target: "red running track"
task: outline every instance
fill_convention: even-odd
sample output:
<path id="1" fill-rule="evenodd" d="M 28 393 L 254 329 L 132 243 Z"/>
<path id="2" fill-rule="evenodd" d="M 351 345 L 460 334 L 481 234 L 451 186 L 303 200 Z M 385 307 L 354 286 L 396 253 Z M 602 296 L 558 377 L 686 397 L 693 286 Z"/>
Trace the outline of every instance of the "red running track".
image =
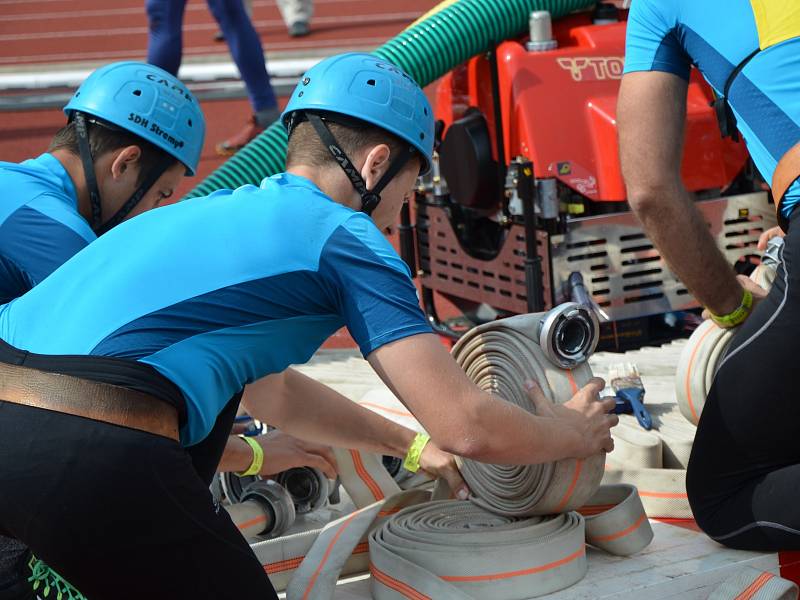
<path id="1" fill-rule="evenodd" d="M 98 62 L 127 59 L 142 59 L 146 56 L 147 38 L 147 21 L 142 0 L 38 0 L 0 0 L 0 66 L 38 65 L 81 61 Z M 298 39 L 289 38 L 274 0 L 253 0 L 253 20 L 266 52 L 298 52 L 315 54 L 326 49 L 336 48 L 375 47 L 398 32 L 417 17 L 437 4 L 437 0 L 404 0 L 400 3 L 382 3 L 371 0 L 314 0 L 315 12 L 310 36 Z M 203 0 L 190 0 L 187 5 L 184 23 L 184 56 L 198 57 L 228 53 L 226 45 L 211 40 L 218 28 Z"/>

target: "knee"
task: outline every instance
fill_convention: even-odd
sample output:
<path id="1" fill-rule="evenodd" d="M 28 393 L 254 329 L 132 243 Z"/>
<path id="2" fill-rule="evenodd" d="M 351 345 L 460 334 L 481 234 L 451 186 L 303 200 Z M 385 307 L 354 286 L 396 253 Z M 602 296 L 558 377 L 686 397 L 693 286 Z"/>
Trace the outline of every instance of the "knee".
<path id="1" fill-rule="evenodd" d="M 208 7 L 213 16 L 221 26 L 224 24 L 236 27 L 241 19 L 246 16 L 242 2 L 242 0 L 207 0 Z"/>

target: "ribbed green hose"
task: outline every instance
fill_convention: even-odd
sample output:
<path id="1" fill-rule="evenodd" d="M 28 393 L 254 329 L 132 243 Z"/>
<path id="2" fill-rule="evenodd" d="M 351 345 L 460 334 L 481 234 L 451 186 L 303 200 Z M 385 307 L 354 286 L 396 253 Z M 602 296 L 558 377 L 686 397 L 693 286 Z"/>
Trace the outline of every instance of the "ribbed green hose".
<path id="1" fill-rule="evenodd" d="M 555 19 L 577 10 L 589 8 L 595 4 L 595 0 L 460 0 L 402 32 L 374 51 L 374 54 L 401 67 L 422 86 L 426 86 L 473 56 L 487 50 L 492 43 L 518 36 L 527 30 L 529 16 L 532 10 L 548 10 Z M 219 189 L 232 189 L 248 183 L 259 184 L 261 179 L 284 170 L 287 142 L 286 132 L 280 122 L 275 122 L 186 195 L 184 199 L 207 195 Z"/>

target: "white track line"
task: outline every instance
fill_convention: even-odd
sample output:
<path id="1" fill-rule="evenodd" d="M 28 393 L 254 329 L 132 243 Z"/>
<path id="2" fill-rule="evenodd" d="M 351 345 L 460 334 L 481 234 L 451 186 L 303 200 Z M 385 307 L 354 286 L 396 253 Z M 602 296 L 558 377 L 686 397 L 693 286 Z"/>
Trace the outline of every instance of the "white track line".
<path id="1" fill-rule="evenodd" d="M 125 50 L 97 52 L 67 53 L 6 57 L 0 57 L 0 65 L 35 63 L 58 61 L 64 62 L 71 61 L 94 61 L 107 62 L 113 59 L 126 59 L 144 60 L 146 49 L 139 50 Z M 346 40 L 334 40 L 273 43 L 263 43 L 264 49 L 268 52 L 325 48 L 363 48 L 370 49 L 378 46 L 386 41 L 386 36 L 365 38 L 350 38 Z M 184 56 L 199 56 L 213 54 L 223 54 L 227 47 L 220 45 L 188 48 L 184 50 Z"/>
<path id="2" fill-rule="evenodd" d="M 149 32 L 147 26 L 111 29 L 95 29 L 80 31 L 48 32 L 13 34 L 0 35 L 0 42 L 8 42 L 53 39 L 103 37 L 116 37 L 132 35 L 145 35 Z M 357 22 L 361 25 L 365 25 L 398 22 L 410 22 L 421 15 L 417 12 L 405 12 L 403 13 L 388 13 L 367 16 L 362 14 Z M 319 17 L 313 20 L 315 24 L 324 25 L 330 25 L 353 24 L 353 16 L 337 16 L 333 17 Z M 216 31 L 218 27 L 217 23 L 186 24 L 182 31 Z M 283 21 L 278 19 L 260 20 L 253 23 L 256 28 L 285 27 Z"/>
<path id="3" fill-rule="evenodd" d="M 105 18 L 130 15 L 140 15 L 145 13 L 144 7 L 131 7 L 127 8 L 116 8 L 72 11 L 68 10 L 55 12 L 28 13 L 13 15 L 0 16 L 0 22 L 60 20 L 76 18 L 91 18 L 96 17 Z M 374 0 L 314 0 L 314 6 L 324 5 L 372 3 Z M 208 7 L 203 3 L 188 3 L 185 10 L 189 12 L 208 11 Z M 267 7 L 277 9 L 277 3 L 263 0 L 257 0 L 252 3 L 254 9 Z M 0 0 L 0 5 L 11 3 Z M 21 4 L 30 4 L 30 0 L 27 0 Z M 67 1 L 65 0 L 51 0 L 55 1 Z"/>
<path id="4" fill-rule="evenodd" d="M 0 74 L 0 90 L 17 89 L 31 89 L 76 87 L 93 71 L 92 67 L 83 69 L 57 70 L 45 72 Z M 182 66 L 179 72 L 179 78 L 185 82 L 203 82 L 221 79 L 239 79 L 239 74 L 235 65 L 231 62 L 218 62 L 212 63 L 189 64 Z M 269 73 L 272 78 L 297 78 L 323 58 L 320 56 L 301 59 L 282 59 L 270 61 L 269 66 Z"/>

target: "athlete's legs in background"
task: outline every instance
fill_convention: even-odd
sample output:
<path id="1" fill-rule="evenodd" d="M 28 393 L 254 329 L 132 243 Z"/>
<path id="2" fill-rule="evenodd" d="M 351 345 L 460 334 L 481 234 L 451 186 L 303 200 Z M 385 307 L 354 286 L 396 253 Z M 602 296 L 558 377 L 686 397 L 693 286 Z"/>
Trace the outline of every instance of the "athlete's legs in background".
<path id="1" fill-rule="evenodd" d="M 800 219 L 796 210 L 783 252 L 783 263 L 771 291 L 737 333 L 716 376 L 701 416 L 687 474 L 687 493 L 697 522 L 704 531 L 721 543 L 736 548 L 764 551 L 800 550 L 800 504 L 796 500 L 800 482 L 800 407 L 798 400 L 797 358 L 800 353 Z"/>
<path id="2" fill-rule="evenodd" d="M 146 8 L 149 24 L 149 33 L 147 62 L 157 66 L 177 76 L 182 57 L 182 26 L 186 0 L 146 0 Z"/>

